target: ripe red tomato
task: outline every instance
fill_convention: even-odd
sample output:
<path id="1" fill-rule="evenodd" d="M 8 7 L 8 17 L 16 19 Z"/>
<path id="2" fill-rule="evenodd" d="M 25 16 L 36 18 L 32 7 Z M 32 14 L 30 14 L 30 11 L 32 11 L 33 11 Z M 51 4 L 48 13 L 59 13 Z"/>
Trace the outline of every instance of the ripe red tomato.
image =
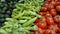
<path id="1" fill-rule="evenodd" d="M 56 6 L 60 6 L 60 1 L 58 1 L 57 3 L 56 1 Z"/>
<path id="2" fill-rule="evenodd" d="M 52 25 L 54 25 L 54 21 L 52 17 L 48 16 L 50 17 L 46 17 L 46 20 L 47 24 Z"/>
<path id="3" fill-rule="evenodd" d="M 41 20 L 37 18 L 35 21 L 35 23 L 37 23 Z"/>
<path id="4" fill-rule="evenodd" d="M 48 26 L 48 29 L 56 31 L 59 29 L 57 25 L 52 25 Z"/>
<path id="5" fill-rule="evenodd" d="M 52 9 L 51 8 L 50 13 L 52 16 L 56 16 L 57 14 L 56 10 L 54 9 Z"/>
<path id="6" fill-rule="evenodd" d="M 38 14 L 42 16 L 44 15 L 44 12 L 39 12 Z"/>
<path id="7" fill-rule="evenodd" d="M 46 17 L 52 17 L 50 13 L 49 12 L 48 10 L 45 16 Z"/>
<path id="8" fill-rule="evenodd" d="M 54 9 L 54 6 L 50 4 L 51 5 L 47 6 L 47 10 L 51 11 L 49 10 Z"/>
<path id="9" fill-rule="evenodd" d="M 60 27 L 60 22 L 58 25 L 59 29 Z"/>
<path id="10" fill-rule="evenodd" d="M 42 12 L 47 11 L 47 8 L 45 7 L 41 7 L 41 11 L 44 11 Z"/>
<path id="11" fill-rule="evenodd" d="M 47 12 L 39 12 L 38 14 L 42 16 L 45 16 Z"/>
<path id="12" fill-rule="evenodd" d="M 47 29 L 45 32 L 45 34 L 56 34 L 56 32 L 52 30 Z"/>
<path id="13" fill-rule="evenodd" d="M 46 7 L 49 6 L 49 5 L 50 4 L 46 3 L 42 6 Z"/>
<path id="14" fill-rule="evenodd" d="M 39 27 L 37 31 L 34 31 L 35 34 L 44 34 L 44 30 L 43 30 L 40 28 Z"/>
<path id="15" fill-rule="evenodd" d="M 42 21 L 41 21 L 37 23 L 37 26 L 40 28 L 44 29 L 46 26 L 46 22 Z"/>
<path id="16" fill-rule="evenodd" d="M 31 34 L 35 34 L 35 32 L 31 32 Z"/>
<path id="17" fill-rule="evenodd" d="M 60 21 L 60 16 L 58 15 L 54 17 L 54 21 L 57 23 L 59 23 Z"/>
<path id="18" fill-rule="evenodd" d="M 53 1 L 50 3 L 55 7 L 56 7 L 56 3 L 57 2 Z"/>
<path id="19" fill-rule="evenodd" d="M 56 3 L 58 0 L 55 0 Z"/>
<path id="20" fill-rule="evenodd" d="M 45 0 L 48 2 L 52 2 L 52 0 Z"/>
<path id="21" fill-rule="evenodd" d="M 40 34 L 44 34 L 45 30 L 43 30 L 40 28 L 38 29 L 39 33 Z"/>
<path id="22" fill-rule="evenodd" d="M 57 13 L 58 12 L 60 12 L 60 6 L 56 6 Z"/>
<path id="23" fill-rule="evenodd" d="M 60 34 L 60 29 L 58 31 Z"/>

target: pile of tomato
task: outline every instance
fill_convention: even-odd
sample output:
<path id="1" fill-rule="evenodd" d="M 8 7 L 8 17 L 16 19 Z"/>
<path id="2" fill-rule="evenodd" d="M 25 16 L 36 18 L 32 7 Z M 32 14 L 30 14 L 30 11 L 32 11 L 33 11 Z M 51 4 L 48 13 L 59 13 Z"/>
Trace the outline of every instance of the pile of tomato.
<path id="1" fill-rule="evenodd" d="M 38 14 L 39 14 L 43 17 L 39 19 L 39 18 L 36 19 L 35 24 L 36 25 L 38 26 L 38 30 L 37 31 L 33 31 L 32 34 L 60 34 L 60 0 L 46 0 L 44 4 L 43 5 L 40 10 L 42 11 L 38 12 Z"/>

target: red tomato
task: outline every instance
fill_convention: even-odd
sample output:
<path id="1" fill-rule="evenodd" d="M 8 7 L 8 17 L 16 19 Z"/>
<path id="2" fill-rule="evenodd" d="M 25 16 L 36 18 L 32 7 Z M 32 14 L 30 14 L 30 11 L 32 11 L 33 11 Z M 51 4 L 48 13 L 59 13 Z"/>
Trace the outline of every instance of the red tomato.
<path id="1" fill-rule="evenodd" d="M 52 17 L 48 16 L 50 17 L 46 17 L 46 20 L 47 24 L 52 25 L 54 25 L 54 21 Z"/>
<path id="2" fill-rule="evenodd" d="M 41 21 L 37 23 L 37 26 L 40 28 L 44 29 L 46 26 L 46 22 L 43 20 L 41 20 Z"/>
<path id="3" fill-rule="evenodd" d="M 38 27 L 43 29 L 44 28 L 45 28 L 47 24 L 46 23 L 46 18 L 44 17 L 42 17 L 40 22 L 38 22 Z"/>
<path id="4" fill-rule="evenodd" d="M 37 31 L 35 31 L 35 34 L 44 34 L 44 30 L 43 30 L 40 28 L 39 27 Z"/>
<path id="5" fill-rule="evenodd" d="M 41 20 L 37 18 L 35 21 L 35 23 L 37 23 Z"/>
<path id="6" fill-rule="evenodd" d="M 50 13 L 49 12 L 48 10 L 45 16 L 46 17 L 52 17 Z"/>
<path id="7" fill-rule="evenodd" d="M 42 16 L 45 16 L 47 12 L 39 12 L 38 14 Z"/>
<path id="8" fill-rule="evenodd" d="M 41 7 L 41 11 L 44 11 L 42 12 L 47 11 L 47 8 L 45 7 Z"/>
<path id="9" fill-rule="evenodd" d="M 35 32 L 31 32 L 31 34 L 35 34 Z"/>
<path id="10" fill-rule="evenodd" d="M 47 29 L 45 32 L 45 34 L 56 34 L 56 32 L 52 30 Z"/>
<path id="11" fill-rule="evenodd" d="M 57 2 L 53 1 L 50 3 L 55 7 L 56 7 L 56 3 Z"/>
<path id="12" fill-rule="evenodd" d="M 41 20 L 45 22 L 46 22 L 46 18 L 44 17 L 43 16 Z"/>
<path id="13" fill-rule="evenodd" d="M 52 16 L 56 16 L 57 14 L 56 10 L 54 9 L 52 9 L 51 8 L 50 13 Z"/>
<path id="14" fill-rule="evenodd" d="M 42 16 L 44 15 L 44 12 L 39 12 L 38 14 Z"/>
<path id="15" fill-rule="evenodd" d="M 60 1 L 58 1 L 57 3 L 56 1 L 56 6 L 60 6 Z"/>
<path id="16" fill-rule="evenodd" d="M 52 25 L 48 26 L 48 29 L 56 31 L 59 29 L 57 25 Z"/>
<path id="17" fill-rule="evenodd" d="M 60 22 L 58 25 L 59 29 L 60 27 Z"/>
<path id="18" fill-rule="evenodd" d="M 55 0 L 56 3 L 58 0 Z"/>
<path id="19" fill-rule="evenodd" d="M 54 17 L 54 21 L 57 23 L 59 23 L 60 21 L 60 16 L 58 15 Z"/>
<path id="20" fill-rule="evenodd" d="M 51 11 L 49 10 L 54 9 L 54 6 L 50 4 L 51 5 L 47 6 L 47 10 Z"/>
<path id="21" fill-rule="evenodd" d="M 60 34 L 60 29 L 58 31 Z"/>
<path id="22" fill-rule="evenodd" d="M 58 12 L 60 12 L 60 6 L 56 6 L 57 13 Z"/>
<path id="23" fill-rule="evenodd" d="M 38 30 L 40 34 L 44 34 L 45 30 L 42 30 L 40 27 Z"/>
<path id="24" fill-rule="evenodd" d="M 52 2 L 52 0 L 45 0 L 48 2 Z"/>
<path id="25" fill-rule="evenodd" d="M 46 7 L 49 6 L 49 5 L 50 4 L 46 3 L 42 6 Z"/>

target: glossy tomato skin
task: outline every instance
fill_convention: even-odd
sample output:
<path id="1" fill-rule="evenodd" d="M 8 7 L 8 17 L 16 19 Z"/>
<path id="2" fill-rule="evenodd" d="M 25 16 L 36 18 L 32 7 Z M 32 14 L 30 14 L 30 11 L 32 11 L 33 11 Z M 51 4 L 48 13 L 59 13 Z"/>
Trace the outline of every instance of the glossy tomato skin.
<path id="1" fill-rule="evenodd" d="M 50 3 L 51 2 L 53 1 L 51 0 L 45 0 Z"/>
<path id="2" fill-rule="evenodd" d="M 60 12 L 60 6 L 56 6 L 57 13 L 58 12 Z"/>
<path id="3" fill-rule="evenodd" d="M 57 23 L 59 23 L 60 21 L 60 16 L 58 15 L 54 17 L 54 21 Z"/>
<path id="4" fill-rule="evenodd" d="M 50 13 L 49 12 L 48 10 L 45 16 L 46 17 L 52 17 Z"/>
<path id="5" fill-rule="evenodd" d="M 54 21 L 52 17 L 46 17 L 46 20 L 47 24 L 52 25 L 54 25 Z"/>
<path id="6" fill-rule="evenodd" d="M 52 16 L 56 16 L 57 14 L 56 10 L 54 9 L 52 9 L 51 8 L 50 13 Z"/>
<path id="7" fill-rule="evenodd" d="M 56 33 L 58 29 L 59 29 L 57 25 L 51 25 L 47 27 L 49 28 L 47 29 L 54 30 Z"/>
<path id="8" fill-rule="evenodd" d="M 56 34 L 56 32 L 52 30 L 47 29 L 45 32 L 45 34 Z"/>
<path id="9" fill-rule="evenodd" d="M 60 27 L 60 22 L 58 25 L 59 29 Z"/>
<path id="10" fill-rule="evenodd" d="M 37 31 L 34 31 L 35 34 L 44 34 L 44 30 L 43 30 L 40 28 L 39 27 Z"/>
<path id="11" fill-rule="evenodd" d="M 39 12 L 38 14 L 42 16 L 44 15 L 44 12 Z"/>
<path id="12" fill-rule="evenodd" d="M 38 30 L 40 34 L 44 34 L 44 29 L 43 31 L 40 27 Z"/>
<path id="13" fill-rule="evenodd" d="M 45 16 L 47 12 L 39 12 L 38 14 L 42 16 Z"/>
<path id="14" fill-rule="evenodd" d="M 46 3 L 42 6 L 46 7 L 49 6 L 49 5 L 50 4 Z"/>
<path id="15" fill-rule="evenodd" d="M 47 24 L 46 23 L 46 18 L 44 17 L 42 17 L 38 23 L 35 24 L 40 28 L 44 29 L 45 28 Z"/>
<path id="16" fill-rule="evenodd" d="M 46 7 L 41 7 L 41 11 L 45 11 L 43 12 L 47 11 L 47 8 Z"/>
<path id="17" fill-rule="evenodd" d="M 60 1 L 58 1 L 57 3 L 56 1 L 56 6 L 60 6 Z"/>
<path id="18" fill-rule="evenodd" d="M 56 7 L 56 3 L 57 2 L 53 1 L 49 4 L 51 4 L 55 7 Z"/>
<path id="19" fill-rule="evenodd" d="M 58 0 L 53 0 L 56 2 L 58 2 Z"/>
<path id="20" fill-rule="evenodd" d="M 37 23 L 41 20 L 37 18 L 35 21 L 35 23 Z"/>
<path id="21" fill-rule="evenodd" d="M 51 5 L 47 6 L 47 10 L 50 11 L 52 9 L 54 9 L 54 6 L 50 4 Z"/>
<path id="22" fill-rule="evenodd" d="M 37 23 L 37 26 L 40 28 L 44 29 L 46 26 L 46 22 L 45 21 L 41 21 Z"/>

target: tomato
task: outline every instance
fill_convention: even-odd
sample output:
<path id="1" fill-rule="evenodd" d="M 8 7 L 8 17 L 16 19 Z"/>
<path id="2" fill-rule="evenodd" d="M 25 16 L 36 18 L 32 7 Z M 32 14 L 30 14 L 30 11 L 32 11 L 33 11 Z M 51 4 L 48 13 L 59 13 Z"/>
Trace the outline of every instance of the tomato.
<path id="1" fill-rule="evenodd" d="M 35 21 L 35 23 L 37 23 L 41 20 L 37 18 Z"/>
<path id="2" fill-rule="evenodd" d="M 60 29 L 58 31 L 60 34 Z"/>
<path id="3" fill-rule="evenodd" d="M 42 6 L 46 7 L 49 6 L 49 5 L 50 4 L 46 3 Z"/>
<path id="4" fill-rule="evenodd" d="M 51 2 L 53 0 L 46 0 L 47 2 Z"/>
<path id="5" fill-rule="evenodd" d="M 56 10 L 54 9 L 52 9 L 51 8 L 50 13 L 52 16 L 56 16 L 57 14 Z"/>
<path id="6" fill-rule="evenodd" d="M 50 17 L 46 17 L 46 20 L 47 24 L 52 25 L 54 25 L 54 21 L 52 17 L 48 16 Z"/>
<path id="7" fill-rule="evenodd" d="M 46 18 L 43 16 L 41 20 L 45 22 L 46 22 Z"/>
<path id="8" fill-rule="evenodd" d="M 59 29 L 57 25 L 52 25 L 48 26 L 48 29 L 56 31 Z"/>
<path id="9" fill-rule="evenodd" d="M 47 10 L 51 11 L 49 10 L 54 9 L 54 6 L 50 4 L 51 5 L 47 6 Z"/>
<path id="10" fill-rule="evenodd" d="M 60 27 L 60 22 L 58 25 L 59 29 Z"/>
<path id="11" fill-rule="evenodd" d="M 56 34 L 56 32 L 52 30 L 47 29 L 45 32 L 45 34 Z"/>
<path id="12" fill-rule="evenodd" d="M 44 15 L 44 12 L 39 12 L 38 14 L 42 16 Z"/>
<path id="13" fill-rule="evenodd" d="M 43 30 L 40 28 L 38 29 L 39 33 L 40 34 L 44 34 L 45 30 Z"/>
<path id="14" fill-rule="evenodd" d="M 56 3 L 58 0 L 55 0 Z"/>
<path id="15" fill-rule="evenodd" d="M 31 32 L 31 34 L 35 34 L 35 32 Z"/>
<path id="16" fill-rule="evenodd" d="M 38 14 L 42 16 L 45 16 L 47 12 L 39 12 Z"/>
<path id="17" fill-rule="evenodd" d="M 57 23 L 59 23 L 60 21 L 60 16 L 58 15 L 54 17 L 54 21 Z"/>
<path id="18" fill-rule="evenodd" d="M 56 1 L 56 6 L 60 6 L 60 1 L 58 1 L 57 3 Z"/>
<path id="19" fill-rule="evenodd" d="M 45 21 L 41 21 L 37 23 L 37 26 L 40 28 L 44 29 L 46 26 L 46 22 Z"/>
<path id="20" fill-rule="evenodd" d="M 39 27 L 37 31 L 35 31 L 35 34 L 44 34 L 44 30 L 43 30 L 40 28 Z"/>
<path id="21" fill-rule="evenodd" d="M 57 13 L 58 12 L 60 12 L 60 6 L 56 6 Z"/>
<path id="22" fill-rule="evenodd" d="M 38 27 L 44 29 L 45 28 L 47 24 L 46 23 L 46 18 L 43 17 L 42 19 L 41 17 L 41 21 L 36 24 Z"/>
<path id="23" fill-rule="evenodd" d="M 55 7 L 56 7 L 56 3 L 57 2 L 53 1 L 50 3 Z"/>
<path id="24" fill-rule="evenodd" d="M 41 7 L 41 11 L 47 11 L 47 8 L 45 7 Z"/>
<path id="25" fill-rule="evenodd" d="M 46 17 L 51 17 L 51 15 L 48 10 L 45 16 Z"/>

